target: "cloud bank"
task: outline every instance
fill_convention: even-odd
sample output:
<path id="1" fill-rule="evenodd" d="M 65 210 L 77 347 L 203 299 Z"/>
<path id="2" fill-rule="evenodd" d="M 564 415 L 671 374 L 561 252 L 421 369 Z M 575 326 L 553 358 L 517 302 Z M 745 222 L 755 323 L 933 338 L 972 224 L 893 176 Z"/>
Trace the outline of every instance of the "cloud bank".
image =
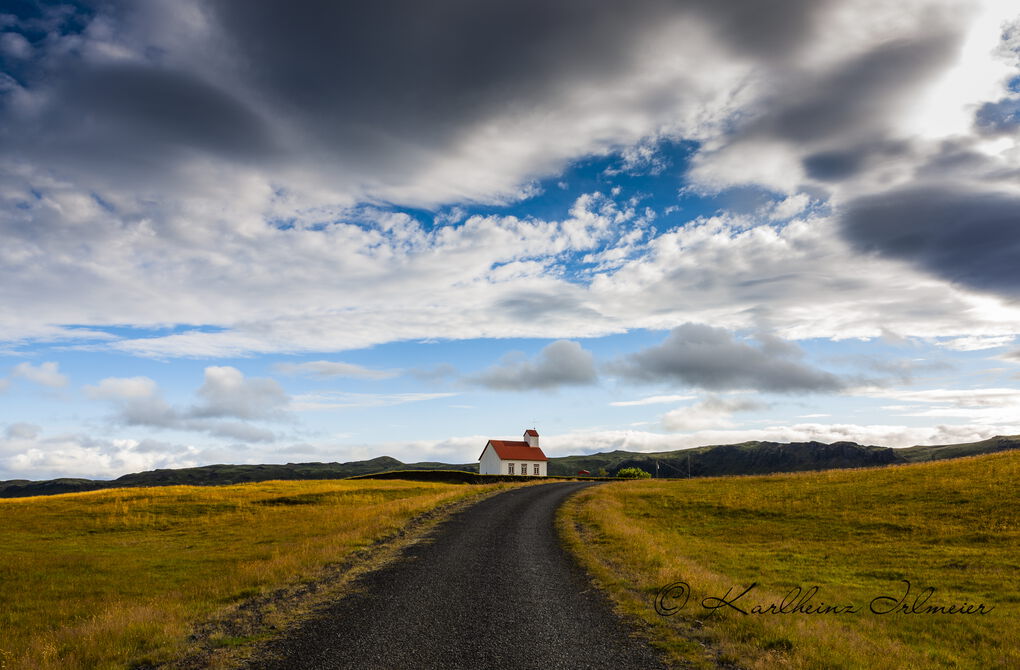
<path id="1" fill-rule="evenodd" d="M 123 425 L 205 433 L 213 436 L 247 442 L 271 442 L 276 440 L 276 433 L 251 422 L 288 420 L 290 399 L 274 379 L 246 378 L 238 369 L 227 366 L 210 366 L 205 369 L 204 382 L 197 392 L 200 402 L 189 407 L 175 407 L 164 399 L 155 381 L 146 377 L 120 378 L 105 378 L 97 386 L 85 387 L 90 397 L 111 401 L 118 408 L 112 420 Z"/>
<path id="2" fill-rule="evenodd" d="M 596 384 L 597 376 L 593 355 L 576 342 L 565 340 L 558 340 L 544 347 L 531 362 L 518 354 L 509 354 L 503 362 L 476 375 L 468 377 L 467 381 L 493 390 L 506 391 L 549 390 L 565 386 L 579 386 Z"/>
<path id="3" fill-rule="evenodd" d="M 782 393 L 805 392 L 835 392 L 845 388 L 845 383 L 835 375 L 812 367 L 798 360 L 802 352 L 794 346 L 769 337 L 760 337 L 759 347 L 735 340 L 727 330 L 697 324 L 686 324 L 676 327 L 661 344 L 630 355 L 610 365 L 610 370 L 621 377 L 638 382 L 670 382 L 712 390 L 753 390 Z"/>
<path id="4" fill-rule="evenodd" d="M 0 104 L 0 231 L 6 242 L 0 257 L 0 341 L 86 340 L 142 355 L 169 357 L 341 351 L 399 339 L 514 336 L 569 339 L 694 322 L 753 329 L 763 314 L 784 338 L 867 336 L 886 324 L 900 334 L 993 335 L 1015 330 L 1015 284 L 1006 264 L 1014 247 L 1015 176 L 1020 159 L 1009 131 L 1015 115 L 1016 32 L 1000 4 L 925 0 L 891 6 L 862 0 L 788 1 L 773 4 L 640 0 L 621 14 L 611 2 L 398 3 L 384 11 L 311 2 L 298 11 L 275 2 L 181 2 L 172 7 L 118 2 L 51 7 L 9 15 L 3 45 L 5 76 Z M 619 154 L 626 169 L 665 164 L 655 152 L 661 139 L 693 141 L 692 162 L 676 187 L 708 193 L 730 188 L 761 189 L 795 208 L 766 207 L 748 217 L 695 217 L 678 230 L 649 230 L 646 216 L 607 191 L 582 194 L 568 216 L 543 218 L 464 214 L 472 204 L 509 204 L 535 193 L 537 179 L 554 176 L 579 157 Z M 114 323 L 168 331 L 134 339 L 102 331 Z M 433 208 L 435 220 L 390 211 L 388 205 Z M 802 212 L 805 201 L 836 212 L 834 222 Z M 802 217 L 791 230 L 770 219 L 785 212 Z M 575 254 L 601 261 L 579 269 Z M 547 318 L 530 322 L 518 316 L 537 310 Z M 1005 296 L 991 304 L 972 291 Z"/>

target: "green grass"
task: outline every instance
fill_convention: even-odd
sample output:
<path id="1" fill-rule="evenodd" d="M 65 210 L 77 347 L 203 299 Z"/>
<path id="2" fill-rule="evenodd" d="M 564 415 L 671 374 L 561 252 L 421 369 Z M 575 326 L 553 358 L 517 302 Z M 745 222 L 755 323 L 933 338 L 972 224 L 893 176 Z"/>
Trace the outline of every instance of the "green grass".
<path id="1" fill-rule="evenodd" d="M 346 561 L 357 551 L 394 534 L 413 517 L 438 506 L 484 493 L 509 484 L 467 487 L 443 483 L 363 480 L 359 481 L 278 481 L 219 487 L 171 487 L 120 489 L 42 497 L 0 500 L 0 668 L 7 670 L 62 668 L 121 668 L 173 659 L 183 652 L 192 627 L 243 599 L 313 577 L 323 566 Z M 221 646 L 243 645 L 244 638 L 223 638 Z"/>
<path id="2" fill-rule="evenodd" d="M 874 469 L 731 478 L 625 482 L 588 489 L 571 500 L 561 512 L 560 529 L 570 546 L 626 615 L 639 621 L 651 639 L 680 667 L 713 667 L 721 661 L 749 668 L 976 668 L 1020 668 L 1020 502 L 1020 452 L 1009 452 L 952 461 Z M 791 589 L 819 587 L 812 604 L 855 605 L 858 614 L 743 614 L 725 606 L 712 613 L 702 600 L 737 595 L 754 582 L 758 585 L 738 603 L 747 612 L 754 605 L 780 604 Z M 984 604 L 988 615 L 873 613 L 868 609 L 873 598 L 902 593 L 903 580 L 911 581 L 913 595 L 930 586 L 937 590 L 924 605 Z M 692 592 L 685 607 L 669 618 L 656 613 L 653 600 L 661 586 L 683 581 Z M 893 601 L 877 601 L 878 608 Z"/>

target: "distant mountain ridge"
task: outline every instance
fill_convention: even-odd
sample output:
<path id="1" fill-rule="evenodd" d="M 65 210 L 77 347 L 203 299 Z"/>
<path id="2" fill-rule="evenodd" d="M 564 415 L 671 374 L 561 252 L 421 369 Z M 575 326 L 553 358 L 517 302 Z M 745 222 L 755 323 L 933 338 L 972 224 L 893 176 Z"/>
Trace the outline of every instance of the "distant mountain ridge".
<path id="1" fill-rule="evenodd" d="M 637 467 L 660 477 L 693 477 L 759 474 L 882 466 L 969 456 L 1020 448 L 1020 436 L 999 436 L 973 443 L 895 448 L 862 445 L 852 442 L 806 442 L 784 443 L 755 441 L 654 453 L 620 451 L 551 458 L 548 467 L 549 476 L 573 476 L 584 470 L 593 475 L 604 473 L 612 475 L 624 468 Z M 43 481 L 13 480 L 0 482 L 0 497 L 8 498 L 76 492 L 122 487 L 181 485 L 217 485 L 274 480 L 333 479 L 398 470 L 458 470 L 477 472 L 477 463 L 451 464 L 434 462 L 404 463 L 394 458 L 383 456 L 368 460 L 340 463 L 319 463 L 240 465 L 212 465 L 189 468 L 156 470 L 130 474 L 111 480 L 64 478 Z"/>
<path id="2" fill-rule="evenodd" d="M 580 469 L 595 474 L 602 469 L 612 474 L 625 467 L 637 467 L 661 477 L 692 477 L 760 474 L 879 466 L 962 457 L 1020 448 L 1020 436 L 997 436 L 973 443 L 895 448 L 861 445 L 854 442 L 837 442 L 829 444 L 814 441 L 789 443 L 755 441 L 726 445 L 717 445 L 655 453 L 628 452 L 619 450 L 606 453 L 550 459 L 549 475 L 575 474 Z"/>

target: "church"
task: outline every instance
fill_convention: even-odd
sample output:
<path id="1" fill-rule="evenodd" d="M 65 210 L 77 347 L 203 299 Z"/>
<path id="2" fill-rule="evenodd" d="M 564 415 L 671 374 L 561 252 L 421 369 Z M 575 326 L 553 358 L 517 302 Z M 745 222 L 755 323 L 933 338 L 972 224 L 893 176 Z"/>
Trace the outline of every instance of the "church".
<path id="1" fill-rule="evenodd" d="M 547 458 L 539 446 L 539 435 L 536 429 L 527 429 L 523 436 L 524 440 L 516 441 L 490 439 L 486 444 L 479 458 L 479 474 L 492 474 L 538 476 L 547 476 Z"/>

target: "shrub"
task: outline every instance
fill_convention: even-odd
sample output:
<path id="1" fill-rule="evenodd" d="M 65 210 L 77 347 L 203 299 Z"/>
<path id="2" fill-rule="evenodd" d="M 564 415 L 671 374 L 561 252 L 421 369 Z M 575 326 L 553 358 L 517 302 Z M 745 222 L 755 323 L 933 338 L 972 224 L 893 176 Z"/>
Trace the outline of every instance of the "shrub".
<path id="1" fill-rule="evenodd" d="M 617 477 L 622 478 L 636 479 L 651 478 L 651 474 L 637 467 L 630 467 L 621 469 L 617 473 Z"/>

